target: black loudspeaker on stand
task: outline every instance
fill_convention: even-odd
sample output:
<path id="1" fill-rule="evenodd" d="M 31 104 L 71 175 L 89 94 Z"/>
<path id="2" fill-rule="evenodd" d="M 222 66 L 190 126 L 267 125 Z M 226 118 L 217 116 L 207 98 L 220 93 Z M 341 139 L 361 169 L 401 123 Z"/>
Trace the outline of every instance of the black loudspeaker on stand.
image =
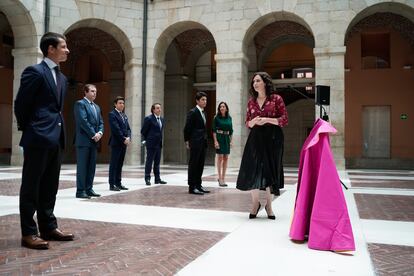
<path id="1" fill-rule="evenodd" d="M 328 121 L 329 121 L 329 118 L 327 114 L 325 109 L 324 109 L 323 105 L 330 105 L 330 86 L 321 85 L 317 85 L 316 88 L 316 96 L 315 101 L 316 105 L 319 105 L 320 109 L 320 116 L 323 120 Z M 324 111 L 324 115 L 322 115 L 322 108 Z"/>
<path id="2" fill-rule="evenodd" d="M 321 85 L 317 85 L 316 87 L 316 91 L 315 104 L 320 106 L 320 118 L 326 121 L 329 121 L 329 118 L 325 109 L 322 105 L 330 105 L 330 86 Z M 301 95 L 307 99 L 311 99 L 310 97 L 288 84 L 288 88 Z M 322 114 L 322 108 L 324 112 L 323 116 Z"/>

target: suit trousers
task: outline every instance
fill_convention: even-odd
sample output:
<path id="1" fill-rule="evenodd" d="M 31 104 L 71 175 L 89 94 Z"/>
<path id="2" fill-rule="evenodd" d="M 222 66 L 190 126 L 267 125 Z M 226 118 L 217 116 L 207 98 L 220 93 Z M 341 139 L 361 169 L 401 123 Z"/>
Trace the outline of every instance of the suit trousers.
<path id="1" fill-rule="evenodd" d="M 160 180 L 160 167 L 161 151 L 161 147 L 154 147 L 148 148 L 147 146 L 147 152 L 145 166 L 145 179 L 148 180 L 151 178 L 151 168 L 153 164 L 153 170 L 154 176 L 156 181 Z"/>
<path id="2" fill-rule="evenodd" d="M 202 180 L 201 178 L 203 173 L 205 160 L 206 151 L 206 147 L 191 147 L 190 150 L 190 157 L 188 167 L 188 181 L 189 189 L 190 191 L 194 189 L 195 188 L 200 188 L 201 186 Z"/>
<path id="3" fill-rule="evenodd" d="M 111 146 L 111 155 L 109 169 L 109 183 L 110 187 L 116 186 L 120 186 L 122 185 L 121 181 L 122 177 L 122 169 L 126 152 L 126 147 L 120 146 Z"/>
<path id="4" fill-rule="evenodd" d="M 77 171 L 76 176 L 77 190 L 76 194 L 78 195 L 84 192 L 89 192 L 92 190 L 94 177 L 95 175 L 96 163 L 97 149 L 94 145 L 93 147 L 76 147 L 77 161 Z"/>
<path id="5" fill-rule="evenodd" d="M 22 175 L 22 181 L 20 190 L 19 203 L 21 227 L 22 235 L 38 235 L 38 229 L 33 218 L 35 211 L 37 214 L 37 221 L 40 232 L 47 232 L 57 228 L 57 223 L 56 218 L 53 213 L 59 184 L 59 179 L 61 164 L 61 149 L 58 145 L 51 148 L 40 148 L 24 147 L 24 159 Z"/>

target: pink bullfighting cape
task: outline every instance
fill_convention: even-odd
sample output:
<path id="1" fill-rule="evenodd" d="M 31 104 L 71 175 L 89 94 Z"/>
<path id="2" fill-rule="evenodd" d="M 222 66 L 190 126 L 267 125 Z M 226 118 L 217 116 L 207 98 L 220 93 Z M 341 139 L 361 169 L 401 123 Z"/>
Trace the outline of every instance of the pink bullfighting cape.
<path id="1" fill-rule="evenodd" d="M 354 251 L 355 247 L 353 234 L 346 203 L 330 146 L 329 137 L 329 133 L 336 133 L 337 131 L 332 125 L 322 119 L 318 119 L 305 142 L 301 152 L 300 159 L 297 193 L 293 218 L 290 230 L 290 237 L 294 240 L 304 240 L 308 235 L 308 247 L 312 249 L 338 251 Z"/>

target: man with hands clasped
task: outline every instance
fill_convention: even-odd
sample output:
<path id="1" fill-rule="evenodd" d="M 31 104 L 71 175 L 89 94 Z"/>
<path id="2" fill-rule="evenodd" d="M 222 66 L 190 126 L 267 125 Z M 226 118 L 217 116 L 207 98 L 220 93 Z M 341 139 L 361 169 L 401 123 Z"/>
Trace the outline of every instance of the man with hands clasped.
<path id="1" fill-rule="evenodd" d="M 96 164 L 96 159 L 98 142 L 102 138 L 104 129 L 103 120 L 99 106 L 94 103 L 97 93 L 96 85 L 90 84 L 86 84 L 84 87 L 84 93 L 85 97 L 75 103 L 74 111 L 76 127 L 75 136 L 75 141 L 77 160 L 77 170 L 76 181 L 77 185 L 76 198 L 83 198 L 98 197 L 101 195 L 94 192 L 93 187 L 93 182 L 95 174 Z"/>

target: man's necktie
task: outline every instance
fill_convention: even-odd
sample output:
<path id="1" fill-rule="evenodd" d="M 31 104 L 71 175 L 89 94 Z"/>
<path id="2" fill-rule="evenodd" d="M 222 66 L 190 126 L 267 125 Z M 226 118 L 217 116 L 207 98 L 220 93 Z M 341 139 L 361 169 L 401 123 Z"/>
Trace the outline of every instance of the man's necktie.
<path id="1" fill-rule="evenodd" d="M 91 103 L 90 101 L 91 107 L 93 110 L 94 115 L 96 120 L 98 120 L 97 110 L 96 109 L 92 101 Z"/>
<path id="2" fill-rule="evenodd" d="M 161 121 L 159 116 L 158 118 L 157 116 L 157 121 L 160 128 L 161 130 L 162 126 Z"/>
<path id="3" fill-rule="evenodd" d="M 119 112 L 119 116 L 120 115 L 123 122 L 125 125 L 125 115 L 121 112 Z"/>
<path id="4" fill-rule="evenodd" d="M 206 119 L 205 112 L 206 111 L 202 110 L 202 116 L 204 123 L 205 125 L 206 123 Z"/>
<path id="5" fill-rule="evenodd" d="M 62 85 L 62 81 L 61 77 L 60 70 L 59 66 L 55 66 L 54 68 L 56 75 L 56 80 L 57 92 L 57 96 L 58 102 L 60 102 L 60 98 Z"/>

